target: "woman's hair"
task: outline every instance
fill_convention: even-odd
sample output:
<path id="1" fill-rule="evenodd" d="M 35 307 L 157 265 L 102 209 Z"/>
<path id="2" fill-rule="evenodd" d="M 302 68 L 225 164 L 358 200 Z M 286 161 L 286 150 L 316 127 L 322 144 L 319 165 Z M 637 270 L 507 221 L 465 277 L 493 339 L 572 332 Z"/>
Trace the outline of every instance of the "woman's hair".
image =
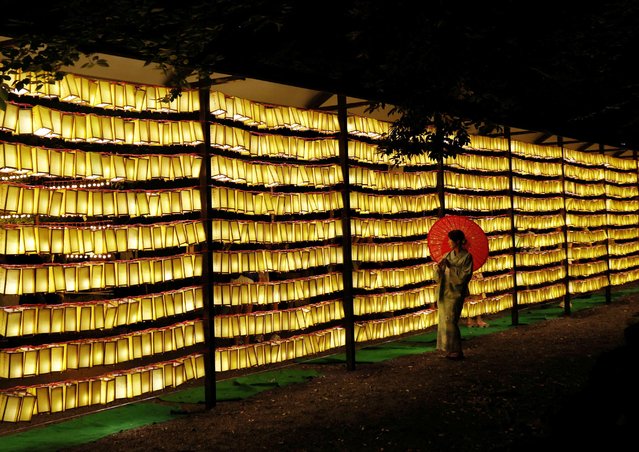
<path id="1" fill-rule="evenodd" d="M 458 247 L 461 247 L 467 243 L 467 241 L 463 232 L 463 231 L 459 230 L 455 229 L 457 230 L 452 230 L 448 232 L 448 236 L 452 241 L 456 243 Z"/>

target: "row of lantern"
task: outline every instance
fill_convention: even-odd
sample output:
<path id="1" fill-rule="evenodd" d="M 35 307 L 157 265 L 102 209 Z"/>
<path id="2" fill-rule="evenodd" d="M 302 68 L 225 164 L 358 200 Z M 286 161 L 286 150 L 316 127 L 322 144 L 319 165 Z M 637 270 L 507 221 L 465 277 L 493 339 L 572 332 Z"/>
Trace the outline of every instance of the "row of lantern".
<path id="1" fill-rule="evenodd" d="M 224 187 L 212 187 L 211 192 L 213 208 L 231 212 L 252 215 L 280 215 L 303 214 L 332 211 L 341 209 L 343 205 L 341 195 L 339 191 L 323 192 L 295 193 L 276 193 L 245 191 L 241 191 Z"/>
<path id="2" fill-rule="evenodd" d="M 600 181 L 605 180 L 605 173 L 606 173 L 604 168 L 592 168 L 581 166 L 576 166 L 567 164 L 563 164 L 563 172 L 564 176 L 573 179 L 584 181 L 593 181 L 597 182 Z"/>
<path id="3" fill-rule="evenodd" d="M 579 183 L 569 180 L 563 181 L 559 179 L 536 180 L 513 176 L 513 189 L 515 193 L 549 194 L 551 193 L 559 195 L 565 190 L 567 196 L 601 196 L 605 195 L 616 198 L 624 199 L 633 198 L 637 195 L 638 189 L 636 185 L 617 186 L 609 183 L 593 184 Z M 445 187 L 479 191 L 504 191 L 509 189 L 509 180 L 507 176 L 484 176 L 472 174 L 455 173 L 447 170 L 445 176 Z M 416 173 L 419 174 L 435 174 L 431 173 Z"/>
<path id="4" fill-rule="evenodd" d="M 199 189 L 187 188 L 157 191 L 137 190 L 114 190 L 75 188 L 51 189 L 44 186 L 33 186 L 4 183 L 0 185 L 0 209 L 6 212 L 23 215 L 41 215 L 60 216 L 64 215 L 107 216 L 157 216 L 186 213 L 201 210 Z M 212 206 L 217 209 L 254 215 L 277 214 L 303 214 L 312 212 L 337 210 L 342 207 L 341 193 L 337 192 L 276 193 L 234 190 L 226 187 L 212 187 Z M 438 197 L 436 193 L 408 196 L 367 194 L 358 192 L 351 192 L 352 208 L 361 213 L 374 212 L 388 214 L 431 211 L 439 207 Z M 487 211 L 508 210 L 511 204 L 509 196 L 478 196 L 455 194 L 446 194 L 447 207 L 453 210 Z M 633 212 L 637 210 L 638 201 L 598 200 L 580 200 L 569 198 L 564 202 L 571 211 L 608 210 L 613 213 Z M 513 206 L 519 212 L 543 212 L 563 209 L 564 201 L 561 197 L 545 198 L 513 197 Z M 583 216 L 567 215 L 572 219 L 567 223 L 583 227 L 593 227 L 596 215 Z M 613 225 L 629 225 L 628 215 L 614 216 L 609 215 Z M 606 216 L 600 214 L 597 226 L 603 226 L 607 220 Z"/>
<path id="5" fill-rule="evenodd" d="M 419 259 L 428 257 L 430 255 L 427 240 L 418 240 L 420 241 L 381 243 L 352 243 L 352 257 L 354 261 L 364 262 L 385 262 L 412 259 Z"/>
<path id="6" fill-rule="evenodd" d="M 462 310 L 461 317 L 473 317 L 481 315 L 497 313 L 512 308 L 513 302 L 513 294 L 508 293 L 484 298 L 467 297 Z"/>
<path id="7" fill-rule="evenodd" d="M 637 169 L 636 161 L 633 159 L 617 158 L 605 153 L 582 152 L 566 148 L 564 151 L 564 157 L 567 162 L 579 163 L 583 165 L 596 166 L 604 166 L 608 169 L 624 172 L 625 171 Z"/>
<path id="8" fill-rule="evenodd" d="M 608 252 L 608 248 L 606 244 L 594 245 L 592 243 L 580 244 L 576 244 L 572 243 L 568 250 L 568 260 L 580 260 L 598 258 L 607 256 Z M 634 242 L 635 251 L 639 251 L 637 242 Z M 629 250 L 629 247 L 624 247 L 616 249 L 620 250 Z M 628 254 L 624 252 L 623 254 Z"/>
<path id="9" fill-rule="evenodd" d="M 559 212 L 554 214 L 538 215 L 529 215 L 515 214 L 514 219 L 515 227 L 517 231 L 541 230 L 550 229 L 555 229 L 563 227 L 565 224 L 563 215 Z"/>
<path id="10" fill-rule="evenodd" d="M 512 180 L 513 184 L 513 190 L 515 193 L 534 194 L 546 195 L 551 194 L 561 194 L 564 189 L 564 183 L 560 180 L 555 180 L 551 179 L 545 180 L 534 180 L 513 176 Z M 568 192 L 568 187 L 565 188 Z M 566 181 L 566 187 L 568 184 Z"/>
<path id="11" fill-rule="evenodd" d="M 426 235 L 438 218 L 434 216 L 421 216 L 413 218 L 391 219 L 361 218 L 353 217 L 351 220 L 351 228 L 353 236 L 359 239 L 364 240 L 372 238 L 408 238 L 413 236 Z M 501 216 L 499 217 L 480 217 L 472 218 L 482 229 L 485 233 L 489 234 L 497 232 L 507 232 L 511 230 L 511 221 L 509 216 Z M 519 215 L 520 219 L 534 221 L 535 217 L 527 217 Z M 561 219 L 560 215 L 556 216 Z"/>
<path id="12" fill-rule="evenodd" d="M 609 238 L 613 240 L 626 240 L 635 239 L 639 237 L 639 228 L 635 225 L 634 227 L 618 229 L 617 228 L 611 229 L 607 229 L 607 233 Z"/>
<path id="13" fill-rule="evenodd" d="M 75 380 L 67 380 L 56 383 L 30 386 L 23 386 L 0 392 L 0 421 L 9 422 L 30 421 L 34 415 L 45 413 L 55 413 L 93 405 L 105 405 L 115 401 L 128 399 L 170 388 L 178 387 L 187 382 L 204 377 L 205 371 L 203 354 L 192 354 L 177 359 L 105 374 L 99 376 Z"/>
<path id="14" fill-rule="evenodd" d="M 432 188 L 436 188 L 436 179 L 437 175 L 435 171 L 402 171 L 402 166 L 397 169 L 393 168 L 388 171 L 380 171 L 358 166 L 351 166 L 349 169 L 349 175 L 350 183 L 353 185 L 375 190 L 416 190 Z"/>
<path id="15" fill-rule="evenodd" d="M 213 252 L 213 271 L 220 274 L 256 272 L 286 272 L 341 264 L 343 260 L 342 248 L 336 244 L 295 249 L 274 250 L 264 249 L 255 250 L 227 251 Z"/>
<path id="16" fill-rule="evenodd" d="M 446 188 L 459 189 L 478 191 L 504 191 L 509 189 L 509 178 L 506 176 L 490 176 L 470 174 L 452 172 L 450 171 L 445 171 L 444 176 L 444 184 Z M 428 187 L 435 187 L 435 180 L 436 176 L 433 171 L 433 184 Z"/>
<path id="17" fill-rule="evenodd" d="M 432 284 L 415 289 L 379 293 L 375 294 L 355 295 L 353 301 L 354 311 L 355 315 L 363 315 L 399 311 L 406 309 L 413 308 L 423 307 L 433 303 L 437 300 L 437 284 Z"/>
<path id="18" fill-rule="evenodd" d="M 231 338 L 239 336 L 271 334 L 286 331 L 302 330 L 320 324 L 343 319 L 344 315 L 342 301 L 333 300 L 289 309 L 269 311 L 258 311 L 247 314 L 219 315 L 214 318 L 216 337 Z"/>
<path id="19" fill-rule="evenodd" d="M 420 283 L 428 281 L 433 281 L 435 278 L 435 269 L 433 263 L 423 264 L 398 268 L 368 269 L 363 269 L 355 270 L 352 276 L 354 288 L 359 289 L 372 290 L 386 288 L 400 288 L 410 284 Z"/>
<path id="20" fill-rule="evenodd" d="M 610 270 L 622 270 L 634 267 L 639 266 L 639 256 L 626 256 L 624 257 L 618 257 L 610 259 Z"/>
<path id="21" fill-rule="evenodd" d="M 639 215 L 619 212 L 609 212 L 606 214 L 589 214 L 585 213 L 579 214 L 572 214 L 568 213 L 566 216 L 566 224 L 569 226 L 581 228 L 599 228 L 609 226 L 633 226 L 638 224 L 639 220 Z"/>
<path id="22" fill-rule="evenodd" d="M 564 243 L 564 235 L 562 231 L 555 231 L 557 230 L 545 233 L 537 233 L 533 232 L 519 233 L 515 233 L 515 246 L 518 248 L 536 248 L 556 246 Z M 573 238 L 573 241 L 580 241 Z M 601 231 L 605 235 L 605 231 Z M 571 238 L 569 234 L 569 242 Z"/>
<path id="23" fill-rule="evenodd" d="M 124 287 L 145 284 L 152 284 L 166 282 L 185 278 L 198 277 L 202 275 L 202 255 L 196 254 L 181 254 L 176 256 L 106 262 L 93 262 L 74 264 L 50 264 L 13 266 L 5 265 L 0 265 L 0 294 L 15 295 L 60 292 L 76 292 L 114 287 Z"/>
<path id="24" fill-rule="evenodd" d="M 445 204 L 447 209 L 458 211 L 475 211 L 490 212 L 508 210 L 511 206 L 511 198 L 506 195 L 471 195 L 465 194 L 447 193 L 445 196 Z M 526 204 L 526 206 L 536 211 L 536 205 Z M 533 203 L 537 200 L 532 200 Z M 515 199 L 515 206 L 517 204 Z"/>
<path id="25" fill-rule="evenodd" d="M 514 196 L 512 205 L 517 212 L 545 212 L 559 210 L 564 208 L 564 202 L 567 209 L 572 212 L 590 212 L 607 210 L 611 212 L 636 212 L 639 207 L 639 201 L 632 200 L 600 199 L 577 199 L 568 197 L 564 200 L 560 197 L 535 198 L 519 196 Z M 446 193 L 446 207 L 451 210 L 482 211 L 490 212 L 492 211 L 507 210 L 511 209 L 511 198 L 507 195 L 475 195 Z M 355 200 L 359 201 L 362 195 L 353 192 L 351 196 L 353 205 Z M 437 195 L 420 195 L 419 199 L 429 200 Z M 367 195 L 367 198 L 384 199 L 385 197 L 378 195 Z M 391 213 L 397 211 L 412 211 L 405 207 L 403 210 L 398 206 Z M 426 207 L 437 208 L 432 206 L 434 202 L 426 203 Z M 386 210 L 373 210 L 377 212 L 386 213 Z M 399 195 L 392 198 L 403 199 Z"/>
<path id="26" fill-rule="evenodd" d="M 212 240 L 225 243 L 266 243 L 271 244 L 329 240 L 342 236 L 342 229 L 341 220 L 337 219 L 306 221 L 287 221 L 269 222 L 215 219 L 212 222 Z"/>
<path id="27" fill-rule="evenodd" d="M 511 143 L 511 149 L 514 154 L 529 158 L 546 160 L 551 159 L 562 159 L 562 148 L 557 146 L 543 145 L 522 142 L 513 140 Z M 583 153 L 587 159 L 588 153 Z"/>
<path id="28" fill-rule="evenodd" d="M 564 200 L 560 197 L 534 198 L 530 197 L 516 196 L 513 199 L 513 207 L 516 211 L 523 212 L 546 212 L 559 210 L 564 208 Z M 506 197 L 509 205 L 510 203 L 508 197 Z M 509 206 L 505 208 L 509 208 Z"/>
<path id="29" fill-rule="evenodd" d="M 213 285 L 213 297 L 215 305 L 230 306 L 275 304 L 273 303 L 302 301 L 318 296 L 323 296 L 336 293 L 343 290 L 343 273 L 333 272 L 308 277 L 260 283 L 246 281 L 227 283 L 218 283 Z"/>
<path id="30" fill-rule="evenodd" d="M 90 152 L 74 149 L 56 149 L 32 146 L 18 143 L 0 142 L 0 172 L 8 174 L 16 174 L 36 176 L 40 175 L 87 179 L 91 180 L 98 179 L 113 181 L 146 181 L 154 179 L 171 180 L 186 178 L 198 178 L 200 173 L 201 157 L 193 154 L 177 154 L 167 155 L 157 154 L 131 155 Z"/>
<path id="31" fill-rule="evenodd" d="M 488 152 L 492 153 L 496 151 L 508 151 L 509 147 L 508 140 L 502 137 L 494 137 L 475 135 L 470 135 L 470 142 L 467 147 L 467 148 L 475 152 Z"/>
<path id="32" fill-rule="evenodd" d="M 0 110 L 0 130 L 7 131 L 15 134 L 34 135 L 49 138 L 57 138 L 74 142 L 82 142 L 139 145 L 162 146 L 182 145 L 193 146 L 203 143 L 204 136 L 201 125 L 198 121 L 183 120 L 177 121 L 159 121 L 155 120 L 65 112 L 41 106 L 25 107 L 7 102 L 5 110 Z"/>
<path id="33" fill-rule="evenodd" d="M 0 350 L 0 378 L 12 379 L 70 370 L 117 364 L 148 356 L 156 355 L 177 350 L 205 342 L 202 320 L 190 320 L 169 326 L 96 339 L 89 339 L 34 346 L 24 346 Z"/>
<path id="34" fill-rule="evenodd" d="M 605 185 L 606 195 L 609 197 L 621 199 L 630 198 L 635 198 L 639 193 L 639 186 L 636 185 L 638 184 L 618 186 L 610 183 Z"/>
<path id="35" fill-rule="evenodd" d="M 526 267 L 531 267 L 544 266 L 565 260 L 565 250 L 561 248 L 557 249 L 552 249 L 541 251 L 524 251 L 516 253 L 516 258 L 517 266 Z M 506 269 L 510 267 L 502 267 Z"/>
<path id="36" fill-rule="evenodd" d="M 275 163 L 246 161 L 217 155 L 212 155 L 211 160 L 211 171 L 212 179 L 220 181 L 227 181 L 250 185 L 262 185 L 268 187 L 283 185 L 290 185 L 299 187 L 312 186 L 317 188 L 334 186 L 343 182 L 341 170 L 337 164 L 308 165 L 274 164 Z"/>
<path id="37" fill-rule="evenodd" d="M 488 256 L 486 261 L 481 268 L 481 272 L 496 272 L 501 271 L 505 269 L 511 269 L 513 266 L 513 258 L 512 254 L 508 253 L 509 254 L 501 254 L 492 256 Z"/>
<path id="38" fill-rule="evenodd" d="M 548 267 L 538 270 L 524 271 L 517 272 L 516 279 L 518 286 L 532 286 L 556 281 L 565 278 L 566 274 L 566 271 L 563 265 L 560 266 Z"/>
<path id="39" fill-rule="evenodd" d="M 15 94 L 59 99 L 64 102 L 69 102 L 106 109 L 120 109 L 130 111 L 144 111 L 188 113 L 200 110 L 198 90 L 185 90 L 173 101 L 167 102 L 170 92 L 168 87 L 131 84 L 117 81 L 95 80 L 72 74 L 66 74 L 62 80 L 34 85 L 29 84 Z M 285 128 L 304 131 L 311 130 L 326 133 L 336 133 L 339 129 L 337 115 L 317 110 L 306 110 L 293 107 L 267 105 L 213 91 L 209 94 L 210 112 L 218 117 L 242 122 L 248 125 L 264 128 Z M 350 116 L 348 123 L 348 131 L 355 135 L 376 138 L 388 131 L 389 123 L 370 118 L 358 116 Z M 31 73 L 25 76 L 35 79 L 38 75 Z M 15 80 L 24 79 L 20 73 L 11 83 Z"/>
<path id="40" fill-rule="evenodd" d="M 275 364 L 302 357 L 333 350 L 344 345 L 345 341 L 345 330 L 341 327 L 334 327 L 328 329 L 316 331 L 283 339 L 267 341 L 251 344 L 216 349 L 215 359 L 216 371 L 221 372 L 271 364 Z"/>
<path id="41" fill-rule="evenodd" d="M 162 86 L 141 85 L 130 83 L 97 79 L 90 79 L 83 76 L 68 73 L 60 80 L 43 81 L 42 83 L 35 83 L 25 84 L 21 91 L 13 91 L 20 96 L 30 96 L 57 99 L 61 101 L 103 108 L 120 109 L 130 111 L 181 112 L 185 113 L 199 110 L 198 90 L 184 90 L 181 96 L 170 102 L 161 101 L 169 97 L 171 88 Z M 8 82 L 9 87 L 16 82 L 28 78 L 33 81 L 41 80 L 45 73 L 27 71 L 14 74 Z"/>
<path id="42" fill-rule="evenodd" d="M 617 184 L 632 185 L 636 185 L 639 181 L 639 177 L 634 166 L 631 169 L 625 172 L 619 172 L 608 170 L 606 171 L 605 178 L 606 182 Z M 633 162 L 635 160 L 627 159 L 628 162 Z"/>
<path id="43" fill-rule="evenodd" d="M 72 216 L 158 216 L 187 213 L 201 210 L 200 190 L 193 188 L 186 188 L 156 191 L 139 190 L 67 189 L 51 189 L 44 186 L 33 186 L 4 183 L 0 185 L 0 210 L 10 213 L 25 215 Z"/>
<path id="44" fill-rule="evenodd" d="M 634 269 L 629 271 L 612 273 L 610 275 L 610 285 L 622 285 L 631 282 L 637 281 L 639 278 L 639 269 Z"/>
<path id="45" fill-rule="evenodd" d="M 512 161 L 512 169 L 513 173 L 522 176 L 540 176 L 554 178 L 560 178 L 562 174 L 562 163 L 532 160 L 528 160 L 513 158 Z"/>
<path id="46" fill-rule="evenodd" d="M 600 183 L 580 183 L 568 180 L 564 180 L 564 184 L 566 196 L 573 197 L 586 197 L 603 196 L 607 194 L 608 184 Z M 637 186 L 618 186 L 610 185 L 611 190 L 617 191 L 622 195 L 621 198 L 630 198 L 637 194 Z"/>
<path id="47" fill-rule="evenodd" d="M 527 305 L 539 303 L 545 301 L 554 300 L 563 297 L 566 293 L 566 288 L 565 283 L 559 283 L 557 284 L 547 285 L 525 290 L 518 290 L 517 295 L 517 301 L 519 305 Z"/>
<path id="48" fill-rule="evenodd" d="M 505 215 L 506 216 L 490 217 L 491 216 L 472 218 L 472 220 L 478 224 L 486 234 L 497 232 L 507 232 L 511 231 L 511 220 L 509 216 Z"/>
<path id="49" fill-rule="evenodd" d="M 358 239 L 381 238 L 393 238 L 410 237 L 422 235 L 426 235 L 437 219 L 437 217 L 420 216 L 415 218 L 392 219 L 358 218 L 355 217 L 351 219 L 351 229 L 353 237 Z"/>
<path id="50" fill-rule="evenodd" d="M 600 276 L 592 277 L 587 279 L 575 280 L 571 280 L 569 283 L 569 290 L 571 294 L 576 294 L 592 292 L 596 291 L 600 289 L 609 285 L 609 281 L 608 276 L 604 275 L 598 275 Z"/>
<path id="51" fill-rule="evenodd" d="M 57 333 L 66 333 L 96 330 L 109 330 L 119 326 L 133 325 L 139 322 L 150 321 L 194 311 L 203 307 L 202 286 L 190 286 L 171 291 L 114 299 L 48 305 L 39 304 L 4 306 L 0 308 L 0 337 L 13 337 Z"/>
<path id="52" fill-rule="evenodd" d="M 506 157 L 499 157 L 490 155 L 474 154 L 460 154 L 453 157 L 449 157 L 443 161 L 447 167 L 461 169 L 471 169 L 474 171 L 495 172 L 508 173 L 509 169 L 509 159 Z"/>
<path id="53" fill-rule="evenodd" d="M 617 256 L 633 254 L 639 252 L 639 241 L 631 241 L 633 242 L 615 243 L 609 243 L 609 251 L 610 255 L 617 255 Z"/>
<path id="54" fill-rule="evenodd" d="M 439 208 L 439 199 L 437 193 L 409 195 L 390 195 L 361 193 L 352 191 L 350 194 L 350 201 L 352 209 L 362 214 L 367 214 L 372 212 L 384 214 L 388 214 L 428 212 Z"/>
<path id="55" fill-rule="evenodd" d="M 473 294 L 490 294 L 512 289 L 513 285 L 513 274 L 500 274 L 502 275 L 486 276 L 480 278 L 476 277 L 472 279 L 469 284 L 469 291 Z"/>
<path id="56" fill-rule="evenodd" d="M 268 134 L 256 133 L 235 127 L 216 124 L 210 124 L 211 145 L 216 148 L 233 151 L 240 155 L 254 158 L 275 157 L 306 161 L 314 161 L 338 158 L 339 153 L 338 141 L 333 138 L 324 138 L 314 139 Z M 349 150 L 353 142 L 349 142 Z"/>
<path id="57" fill-rule="evenodd" d="M 378 319 L 355 323 L 355 342 L 364 342 L 383 339 L 425 329 L 437 324 L 437 309 L 428 309 L 395 317 Z"/>
<path id="58" fill-rule="evenodd" d="M 179 221 L 171 223 L 119 225 L 104 227 L 86 226 L 82 224 L 42 225 L 18 224 L 8 227 L 0 224 L 0 254 L 12 255 L 33 254 L 89 254 L 102 255 L 110 253 L 120 253 L 131 251 L 159 250 L 171 247 L 183 247 L 201 243 L 206 239 L 202 221 Z"/>
<path id="59" fill-rule="evenodd" d="M 609 263 L 612 270 L 613 268 L 613 262 L 616 260 L 610 260 L 610 262 L 603 261 L 599 260 L 600 261 L 592 261 L 580 263 L 581 262 L 573 262 L 569 265 L 568 270 L 569 276 L 574 277 L 578 277 L 582 278 L 607 271 Z M 623 262 L 619 269 L 624 269 L 629 267 L 631 265 L 623 265 Z M 638 262 L 639 258 L 635 260 Z"/>
<path id="60" fill-rule="evenodd" d="M 509 235 L 491 235 L 487 237 L 488 239 L 489 252 L 497 252 L 506 250 L 511 249 L 512 245 L 512 237 Z"/>

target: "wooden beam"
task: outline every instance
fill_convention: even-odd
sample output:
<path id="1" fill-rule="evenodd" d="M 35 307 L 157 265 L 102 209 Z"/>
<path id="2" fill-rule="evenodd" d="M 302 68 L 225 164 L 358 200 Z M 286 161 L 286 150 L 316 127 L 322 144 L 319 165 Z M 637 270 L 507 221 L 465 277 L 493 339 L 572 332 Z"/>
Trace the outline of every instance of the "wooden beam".
<path id="1" fill-rule="evenodd" d="M 370 105 L 373 102 L 367 101 L 362 101 L 358 102 L 355 102 L 346 104 L 346 108 L 353 108 Z M 318 110 L 326 111 L 337 110 L 339 107 L 336 105 L 332 106 L 326 106 L 318 108 Z"/>
<path id="2" fill-rule="evenodd" d="M 333 95 L 332 93 L 324 91 L 318 91 L 313 97 L 310 101 L 306 103 L 305 107 L 308 109 L 316 109 L 321 108 L 322 104 L 331 98 Z"/>

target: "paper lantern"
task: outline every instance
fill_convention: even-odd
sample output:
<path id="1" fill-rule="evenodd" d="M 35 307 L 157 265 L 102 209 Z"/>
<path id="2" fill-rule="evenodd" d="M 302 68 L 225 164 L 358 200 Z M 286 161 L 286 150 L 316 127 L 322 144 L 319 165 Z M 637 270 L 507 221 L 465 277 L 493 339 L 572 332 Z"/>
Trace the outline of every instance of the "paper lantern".
<path id="1" fill-rule="evenodd" d="M 91 403 L 91 399 L 90 382 L 85 380 L 86 381 L 77 381 L 77 406 L 80 407 L 89 406 Z"/>
<path id="2" fill-rule="evenodd" d="M 112 403 L 115 399 L 115 378 L 111 376 L 107 377 L 102 377 L 103 382 L 102 389 L 102 403 Z"/>
<path id="3" fill-rule="evenodd" d="M 79 343 L 68 343 L 66 346 L 67 351 L 66 356 L 66 369 L 79 369 Z"/>
<path id="4" fill-rule="evenodd" d="M 109 341 L 104 343 L 103 358 L 103 365 L 109 365 L 117 363 L 117 350 L 115 341 Z M 95 355 L 94 357 L 94 364 L 95 362 Z"/>
<path id="5" fill-rule="evenodd" d="M 0 408 L 3 408 L 0 412 L 2 415 L 1 420 L 7 422 L 17 422 L 19 419 L 22 397 L 18 394 L 8 393 L 2 393 L 0 396 Z"/>
<path id="6" fill-rule="evenodd" d="M 115 386 L 114 399 L 123 399 L 128 397 L 129 395 L 128 391 L 127 376 L 126 374 L 116 374 L 115 379 Z"/>

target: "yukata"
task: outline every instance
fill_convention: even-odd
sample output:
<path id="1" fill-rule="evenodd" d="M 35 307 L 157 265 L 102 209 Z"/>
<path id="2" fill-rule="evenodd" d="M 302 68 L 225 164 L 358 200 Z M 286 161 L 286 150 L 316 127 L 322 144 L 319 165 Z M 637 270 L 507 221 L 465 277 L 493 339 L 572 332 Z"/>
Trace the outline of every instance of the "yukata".
<path id="1" fill-rule="evenodd" d="M 468 287 L 473 271 L 473 256 L 466 250 L 462 249 L 457 251 L 451 251 L 443 258 L 450 263 L 442 274 L 437 272 L 439 279 L 437 344 L 437 349 L 450 353 L 462 353 L 461 344 L 461 335 L 458 324 L 463 306 L 464 300 L 469 293 Z"/>

